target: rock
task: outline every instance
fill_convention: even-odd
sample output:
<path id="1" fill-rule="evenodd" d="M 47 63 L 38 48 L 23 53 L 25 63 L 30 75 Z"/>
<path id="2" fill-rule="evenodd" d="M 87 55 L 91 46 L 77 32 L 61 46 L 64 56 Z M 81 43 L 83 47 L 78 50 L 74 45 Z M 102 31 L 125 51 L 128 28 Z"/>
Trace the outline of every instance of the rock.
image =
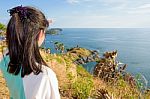
<path id="1" fill-rule="evenodd" d="M 51 53 L 50 49 L 46 49 L 46 53 L 50 54 Z"/>
<path id="2" fill-rule="evenodd" d="M 91 62 L 95 60 L 92 58 L 94 57 L 90 56 L 88 57 L 87 58 L 87 62 Z"/>
<path id="3" fill-rule="evenodd" d="M 85 63 L 82 58 L 78 59 L 76 61 L 77 64 L 85 64 Z"/>
<path id="4" fill-rule="evenodd" d="M 115 51 L 110 52 L 106 52 L 102 55 L 107 59 L 113 59 L 114 60 L 117 56 L 117 50 Z"/>
<path id="5" fill-rule="evenodd" d="M 82 59 L 84 62 L 85 64 L 87 60 L 87 57 L 82 57 Z"/>

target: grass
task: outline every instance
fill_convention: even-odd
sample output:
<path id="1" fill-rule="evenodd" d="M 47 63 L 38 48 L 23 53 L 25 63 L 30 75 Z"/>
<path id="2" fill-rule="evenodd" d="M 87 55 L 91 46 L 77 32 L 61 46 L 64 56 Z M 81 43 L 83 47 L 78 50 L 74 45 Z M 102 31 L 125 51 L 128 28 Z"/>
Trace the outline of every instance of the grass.
<path id="1" fill-rule="evenodd" d="M 125 81 L 120 77 L 118 81 L 113 84 L 110 82 L 106 82 L 99 78 L 94 77 L 85 70 L 82 66 L 73 64 L 73 62 L 76 58 L 80 58 L 78 56 L 79 55 L 81 54 L 80 51 L 81 50 L 83 56 L 84 55 L 90 55 L 88 52 L 90 51 L 85 51 L 86 50 L 80 48 L 80 50 L 78 49 L 74 49 L 77 51 L 77 57 L 76 55 L 71 52 L 64 54 L 49 54 L 44 55 L 45 59 L 47 60 L 47 62 L 54 60 L 56 61 L 57 65 L 56 70 L 59 64 L 63 65 L 62 66 L 62 69 L 65 68 L 66 72 L 60 73 L 59 75 L 60 77 L 60 74 L 62 79 L 67 79 L 67 82 L 63 81 L 63 80 L 59 80 L 59 83 L 61 83 L 60 90 L 62 90 L 63 93 L 61 93 L 62 99 L 86 99 L 89 97 L 93 98 L 97 96 L 97 94 L 98 90 L 104 90 L 107 92 L 108 92 L 109 97 L 113 97 L 113 99 L 139 99 L 137 98 L 146 99 L 150 99 L 150 92 L 146 92 L 148 93 L 142 95 L 138 89 L 137 87 L 132 87 Z M 62 75 L 66 75 L 66 78 L 62 78 Z M 103 98 L 101 96 L 101 95 L 100 95 L 99 99 Z M 59 72 L 61 71 L 59 70 L 58 70 Z M 84 51 L 86 52 L 85 54 Z M 73 71 L 71 70 L 74 69 Z M 73 74 L 74 73 L 76 74 Z M 63 98 L 64 97 L 66 98 Z"/>
<path id="2" fill-rule="evenodd" d="M 67 52 L 68 56 L 69 54 L 72 59 L 73 56 L 74 60 L 80 57 L 84 57 L 89 56 L 91 55 L 91 51 L 84 48 L 71 48 L 73 49 L 69 49 L 71 50 Z"/>
<path id="3" fill-rule="evenodd" d="M 1 70 L 0 73 L 0 99 L 9 99 L 10 96 L 9 93 L 8 87 L 6 86 L 6 82 L 4 78 L 3 77 Z"/>
<path id="4" fill-rule="evenodd" d="M 93 79 L 91 75 L 81 66 L 77 66 L 77 81 L 72 84 L 73 92 L 73 97 L 76 97 L 78 99 L 85 99 L 89 97 L 90 96 L 94 86 L 93 83 Z"/>
<path id="5" fill-rule="evenodd" d="M 106 82 L 99 78 L 94 77 L 90 74 L 80 65 L 76 65 L 72 62 L 79 56 L 74 56 L 76 55 L 71 53 L 61 54 L 48 54 L 43 51 L 41 51 L 41 54 L 43 58 L 54 71 L 56 74 L 58 78 L 59 86 L 62 99 L 86 99 L 89 97 L 91 97 L 93 99 L 100 99 L 102 98 L 102 94 L 97 92 L 99 91 L 97 90 L 104 90 L 109 93 L 107 95 L 113 99 L 139 99 L 137 98 L 144 99 L 150 99 L 150 91 L 146 92 L 145 94 L 141 94 L 137 87 L 132 87 L 125 81 L 121 78 L 119 78 L 119 80 L 113 84 L 109 82 Z M 80 49 L 80 51 L 78 48 L 78 54 L 81 50 L 83 56 L 84 55 L 89 55 L 90 53 L 84 49 Z M 99 98 L 94 98 L 97 97 L 97 94 L 99 94 Z M 2 48 L 1 45 L 0 48 Z M 53 63 L 55 64 L 50 64 Z M 85 50 L 85 54 L 84 52 Z"/>

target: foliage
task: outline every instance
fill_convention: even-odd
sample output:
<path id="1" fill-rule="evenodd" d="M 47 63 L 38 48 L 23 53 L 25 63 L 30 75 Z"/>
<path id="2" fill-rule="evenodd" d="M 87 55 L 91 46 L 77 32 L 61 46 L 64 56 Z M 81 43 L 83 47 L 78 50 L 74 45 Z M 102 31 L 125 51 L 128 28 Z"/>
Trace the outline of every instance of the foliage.
<path id="1" fill-rule="evenodd" d="M 54 45 L 56 50 L 59 50 L 62 54 L 64 52 L 65 48 L 63 43 L 59 42 L 55 42 Z"/>
<path id="2" fill-rule="evenodd" d="M 0 30 L 4 30 L 2 31 L 6 30 L 6 26 L 4 24 L 0 23 Z"/>
<path id="3" fill-rule="evenodd" d="M 77 72 L 78 76 L 77 77 L 77 81 L 74 82 L 72 86 L 73 90 L 73 97 L 79 99 L 84 99 L 88 98 L 91 94 L 91 92 L 93 89 L 94 84 L 93 86 L 93 80 L 91 75 L 81 66 L 77 66 Z"/>
<path id="4" fill-rule="evenodd" d="M 137 87 L 132 87 L 129 85 L 130 84 L 125 81 L 123 81 L 125 80 L 121 78 L 116 81 L 115 86 L 113 83 L 113 85 L 108 83 L 107 91 L 108 89 L 110 94 L 114 94 L 114 96 L 120 99 L 135 99 L 139 98 L 140 94 L 136 88 Z"/>
<path id="5" fill-rule="evenodd" d="M 98 99 L 113 99 L 113 97 L 110 97 L 108 91 L 105 89 L 98 89 L 95 95 L 93 95 L 95 96 L 91 98 Z"/>
<path id="6" fill-rule="evenodd" d="M 79 57 L 83 57 L 91 55 L 91 51 L 84 48 L 78 47 L 72 47 L 74 48 L 67 49 L 67 51 L 68 53 L 75 54 Z"/>
<path id="7" fill-rule="evenodd" d="M 4 35 L 6 30 L 6 26 L 4 24 L 0 23 L 0 35 Z"/>
<path id="8" fill-rule="evenodd" d="M 146 91 L 148 82 L 145 77 L 141 74 L 138 74 L 135 76 L 136 84 L 139 90 L 143 93 Z"/>
<path id="9" fill-rule="evenodd" d="M 111 82 L 111 83 L 115 84 L 118 79 L 120 79 L 120 77 L 129 83 L 132 87 L 136 85 L 135 83 L 136 83 L 133 76 L 127 73 L 125 70 L 127 66 L 126 64 L 122 64 L 120 65 L 118 61 L 116 59 L 117 55 L 117 51 L 111 51 L 113 52 L 108 52 L 104 53 L 103 58 L 100 58 L 100 59 L 97 65 L 95 66 L 94 71 L 94 75 L 102 79 L 107 82 Z"/>
<path id="10" fill-rule="evenodd" d="M 104 71 L 109 74 L 110 74 L 108 82 L 107 80 L 104 80 L 105 76 L 103 76 L 104 78 L 100 78 L 100 75 L 98 81 L 99 81 L 98 84 L 95 84 L 95 80 L 94 79 L 98 77 L 94 77 L 85 70 L 82 66 L 78 65 L 76 65 L 77 67 L 76 69 L 77 73 L 76 81 L 75 78 L 72 74 L 72 72 L 67 72 L 67 79 L 71 81 L 66 83 L 63 85 L 65 86 L 61 86 L 61 96 L 66 97 L 68 99 L 86 99 L 89 97 L 91 97 L 93 99 L 103 99 L 100 97 L 110 97 L 108 98 L 103 98 L 106 99 L 135 99 L 142 98 L 149 99 L 150 97 L 150 92 L 148 92 L 145 94 L 141 94 L 139 90 L 137 88 L 134 83 L 134 77 L 127 73 L 125 71 L 126 66 L 124 65 L 115 65 L 116 67 L 115 69 L 111 68 L 108 69 L 107 67 L 112 66 L 115 64 L 117 64 L 117 63 L 114 56 L 116 56 L 116 54 L 109 53 L 110 55 L 111 56 L 107 55 L 103 57 L 105 58 L 100 58 L 99 63 L 104 63 L 105 67 L 106 65 L 106 71 L 104 68 Z M 64 60 L 66 66 L 66 70 L 72 66 L 73 64 L 73 62 L 76 57 L 73 56 L 76 55 L 69 52 L 61 54 L 62 53 L 56 54 L 50 54 L 46 55 L 46 57 L 44 56 L 47 61 L 47 62 L 53 59 L 55 59 L 56 60 L 58 64 L 62 64 L 62 60 Z M 113 76 L 112 76 L 114 72 L 109 72 L 109 69 L 112 69 L 114 70 L 116 74 Z M 142 78 L 139 76 L 137 76 L 136 81 L 139 79 L 138 81 Z M 143 84 L 139 84 L 142 82 L 140 81 L 137 86 L 143 86 Z M 113 77 L 118 77 L 116 78 L 111 78 Z M 107 72 L 106 72 L 107 68 L 108 70 Z M 60 83 L 62 80 L 58 82 Z M 144 87 L 140 87 L 138 88 L 142 88 Z M 117 74 L 120 73 L 119 75 Z M 105 83 L 100 83 L 103 82 Z"/>

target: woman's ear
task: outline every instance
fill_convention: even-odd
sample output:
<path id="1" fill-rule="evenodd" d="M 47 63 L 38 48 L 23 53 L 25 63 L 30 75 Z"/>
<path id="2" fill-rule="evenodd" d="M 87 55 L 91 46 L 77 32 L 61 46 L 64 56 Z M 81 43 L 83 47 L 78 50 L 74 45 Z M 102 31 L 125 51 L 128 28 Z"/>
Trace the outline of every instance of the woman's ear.
<path id="1" fill-rule="evenodd" d="M 43 42 L 45 38 L 45 34 L 44 30 L 40 30 L 39 32 L 38 39 L 38 44 L 40 47 Z"/>
<path id="2" fill-rule="evenodd" d="M 41 37 L 42 38 L 44 34 L 44 30 L 40 30 L 39 32 L 38 39 L 39 41 Z"/>

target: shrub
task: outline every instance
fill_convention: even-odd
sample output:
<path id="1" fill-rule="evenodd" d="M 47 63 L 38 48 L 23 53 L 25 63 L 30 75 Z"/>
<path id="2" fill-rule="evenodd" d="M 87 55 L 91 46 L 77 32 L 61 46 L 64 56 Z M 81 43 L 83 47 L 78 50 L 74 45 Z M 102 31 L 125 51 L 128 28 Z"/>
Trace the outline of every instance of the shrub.
<path id="1" fill-rule="evenodd" d="M 72 85 L 73 93 L 73 97 L 77 98 L 78 99 L 85 99 L 89 97 L 91 93 L 92 89 L 93 91 L 93 85 L 94 87 L 93 83 L 93 79 L 91 75 L 81 66 L 77 66 L 77 75 L 78 73 L 77 79 Z"/>

